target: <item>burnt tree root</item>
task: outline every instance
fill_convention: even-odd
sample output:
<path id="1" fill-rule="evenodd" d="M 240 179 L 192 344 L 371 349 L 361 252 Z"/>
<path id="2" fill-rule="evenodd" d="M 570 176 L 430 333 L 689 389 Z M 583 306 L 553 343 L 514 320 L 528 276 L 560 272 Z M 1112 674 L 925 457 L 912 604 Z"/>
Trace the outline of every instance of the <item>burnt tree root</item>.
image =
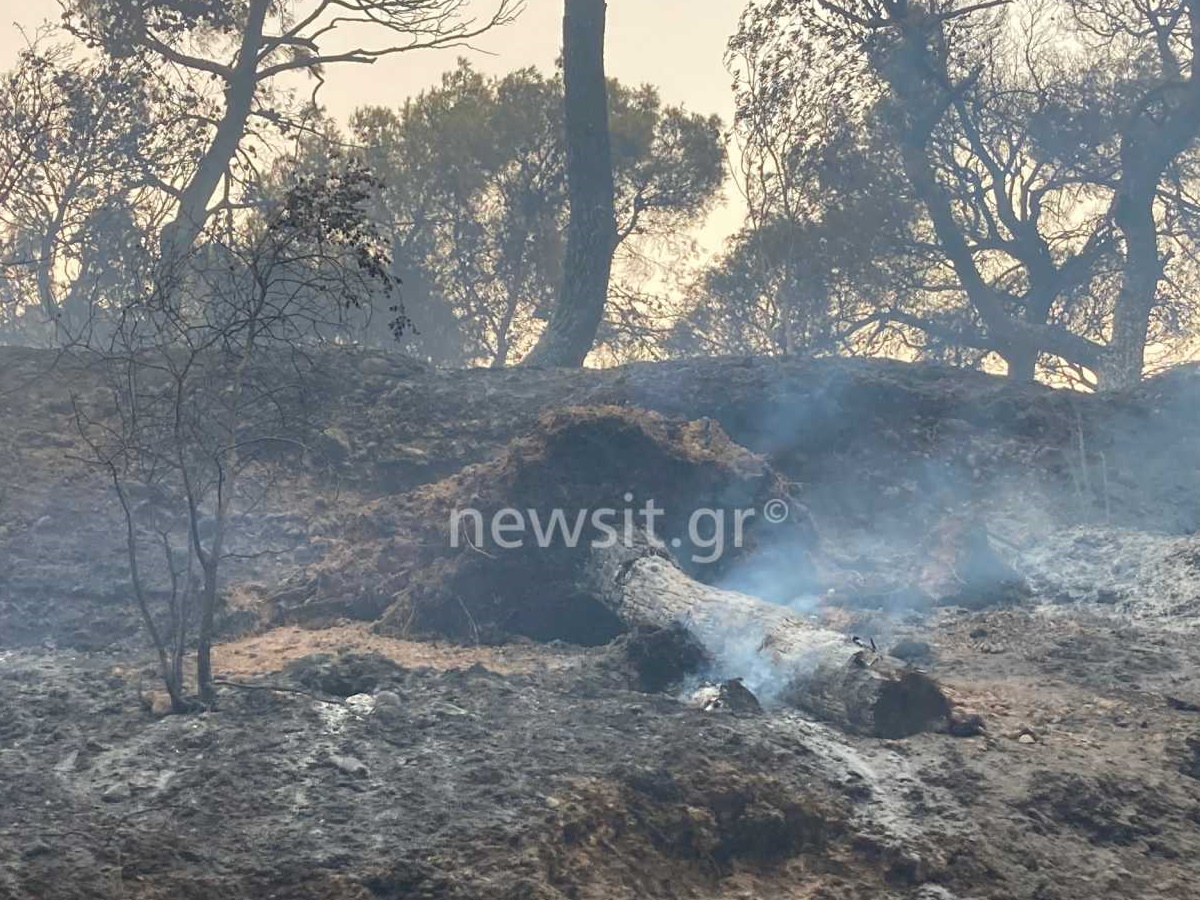
<path id="1" fill-rule="evenodd" d="M 934 726 L 948 714 L 947 699 L 927 675 L 855 644 L 844 634 L 818 627 L 767 600 L 710 586 L 726 577 L 729 565 L 770 555 L 787 562 L 772 579 L 787 597 L 812 592 L 824 575 L 820 539 L 805 508 L 789 495 L 787 483 L 760 458 L 734 443 L 714 422 L 679 422 L 627 406 L 566 409 L 544 417 L 531 435 L 511 444 L 502 456 L 404 497 L 382 499 L 361 514 L 343 553 L 331 554 L 309 578 L 320 595 L 387 605 L 376 630 L 397 636 L 435 636 L 475 643 L 503 641 L 515 635 L 598 646 L 636 628 L 683 628 L 707 652 L 724 675 L 749 677 L 753 667 L 772 681 L 772 696 L 850 732 L 888 737 L 906 736 Z M 664 512 L 656 530 L 632 526 L 616 540 L 585 530 L 576 541 L 505 543 L 482 524 L 519 510 L 527 519 L 604 508 L 618 509 L 652 498 Z M 715 563 L 699 564 L 688 515 L 695 509 L 731 511 L 762 508 L 769 501 L 787 501 L 791 512 L 785 524 L 753 527 Z M 452 524 L 461 510 L 473 510 L 480 527 L 456 542 Z"/>

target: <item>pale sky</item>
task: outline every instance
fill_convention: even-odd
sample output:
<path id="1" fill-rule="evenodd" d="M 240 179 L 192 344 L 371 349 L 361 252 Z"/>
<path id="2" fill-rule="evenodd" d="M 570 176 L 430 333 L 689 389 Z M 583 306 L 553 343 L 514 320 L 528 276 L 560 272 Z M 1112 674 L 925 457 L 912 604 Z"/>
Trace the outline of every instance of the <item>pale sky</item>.
<path id="1" fill-rule="evenodd" d="M 630 84 L 652 83 L 659 87 L 664 101 L 703 114 L 717 113 L 728 123 L 732 114 L 731 80 L 722 62 L 725 47 L 746 0 L 609 0 L 609 26 L 606 53 L 608 74 Z M 499 75 L 531 64 L 551 72 L 561 45 L 562 0 L 528 0 L 525 12 L 514 24 L 486 36 L 477 43 L 487 54 L 460 50 L 421 51 L 381 60 L 372 66 L 343 65 L 329 68 L 322 100 L 336 117 L 343 120 L 360 105 L 398 106 L 404 98 L 436 83 L 442 73 L 454 66 L 457 55 L 467 56 L 482 70 Z M 8 69 L 24 41 L 17 26 L 31 30 L 44 20 L 59 18 L 56 0 L 0 0 L 0 70 Z M 740 223 L 735 202 L 716 213 L 703 234 L 704 245 L 714 247 Z M 471 0 L 471 5 L 481 13 L 487 9 L 486 0 Z"/>

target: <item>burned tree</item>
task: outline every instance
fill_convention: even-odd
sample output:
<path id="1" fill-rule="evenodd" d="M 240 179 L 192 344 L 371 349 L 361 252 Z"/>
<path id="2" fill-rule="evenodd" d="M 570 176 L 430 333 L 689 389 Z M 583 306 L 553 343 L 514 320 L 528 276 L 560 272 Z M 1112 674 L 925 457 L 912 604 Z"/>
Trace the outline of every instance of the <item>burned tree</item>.
<path id="1" fill-rule="evenodd" d="M 606 0 L 566 0 L 564 23 L 564 80 L 568 195 L 570 207 L 566 255 L 561 293 L 541 338 L 526 360 L 528 364 L 579 367 L 593 347 L 607 299 L 614 251 L 618 243 L 614 206 L 614 181 L 608 117 L 608 94 L 604 63 Z"/>
<path id="2" fill-rule="evenodd" d="M 113 339 L 86 351 L 105 379 L 93 394 L 75 397 L 76 425 L 91 453 L 88 461 L 108 475 L 123 514 L 132 594 L 155 647 L 174 711 L 188 709 L 183 660 L 195 642 L 197 687 L 201 701 L 212 701 L 211 651 L 224 562 L 239 551 L 231 546 L 231 513 L 259 502 L 271 487 L 271 468 L 305 451 L 304 377 L 311 364 L 307 349 L 337 341 L 353 317 L 366 315 L 393 292 L 388 256 L 363 211 L 373 183 L 364 171 L 352 168 L 297 182 L 283 200 L 259 218 L 232 224 L 161 275 L 145 294 L 125 300 Z"/>
<path id="3" fill-rule="evenodd" d="M 817 627 L 782 607 L 745 594 L 713 587 L 689 577 L 665 550 L 639 536 L 631 545 L 593 551 L 582 571 L 585 582 L 599 599 L 629 626 L 671 627 L 680 624 L 725 665 L 747 664 L 747 652 L 757 657 L 755 664 L 772 672 L 765 686 L 787 703 L 852 732 L 882 737 L 905 737 L 941 722 L 951 711 L 947 699 L 929 676 L 832 630 Z M 726 649 L 732 641 L 738 649 L 731 653 Z"/>
<path id="4" fill-rule="evenodd" d="M 141 61 L 76 58 L 69 47 L 49 44 L 44 38 L 24 51 L 0 88 L 0 272 L 5 278 L 0 313 L 23 340 L 62 346 L 85 342 L 100 323 L 95 313 L 106 305 L 108 296 L 125 290 L 136 275 L 145 233 L 141 223 L 158 221 L 163 214 L 162 197 L 152 185 L 154 178 L 174 180 L 181 166 L 198 151 L 195 124 L 177 108 L 185 102 L 183 95 L 157 82 L 153 70 Z"/>
<path id="5" fill-rule="evenodd" d="M 133 289 L 127 276 L 139 257 L 155 256 L 162 271 L 151 276 L 162 282 L 208 239 L 209 225 L 257 206 L 269 185 L 274 159 L 299 134 L 315 134 L 319 91 L 332 67 L 368 65 L 394 54 L 462 44 L 514 18 L 521 4 L 510 0 L 478 5 L 472 19 L 463 0 L 246 0 L 63 0 L 61 26 L 41 32 L 0 87 L 0 313 L 28 336 L 59 346 L 85 344 L 122 312 L 109 298 Z M 299 98 L 295 77 L 311 79 L 312 93 Z"/>
<path id="6" fill-rule="evenodd" d="M 730 51 L 739 79 L 739 124 L 754 164 L 752 201 L 766 201 L 772 219 L 828 234 L 834 258 L 816 261 L 834 282 L 861 268 L 864 256 L 887 275 L 883 290 L 848 291 L 857 302 L 844 318 L 843 333 L 860 351 L 877 348 L 881 331 L 929 356 L 1003 359 L 1011 376 L 1027 381 L 1042 373 L 1106 388 L 1129 386 L 1142 378 L 1148 345 L 1185 346 L 1195 329 L 1194 162 L 1200 131 L 1194 30 L 1200 26 L 1200 6 L 1190 0 L 1148 4 L 1101 0 L 1047 3 L 1042 0 L 759 0 L 750 4 Z M 879 242 L 843 228 L 845 215 L 867 197 L 886 225 Z"/>

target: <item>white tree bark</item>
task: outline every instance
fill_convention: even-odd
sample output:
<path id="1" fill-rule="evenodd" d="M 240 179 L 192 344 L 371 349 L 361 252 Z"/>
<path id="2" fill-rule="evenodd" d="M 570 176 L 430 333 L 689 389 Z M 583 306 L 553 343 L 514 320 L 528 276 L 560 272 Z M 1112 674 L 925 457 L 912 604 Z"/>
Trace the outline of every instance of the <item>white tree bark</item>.
<path id="1" fill-rule="evenodd" d="M 679 622 L 710 650 L 729 678 L 751 674 L 733 669 L 738 665 L 757 669 L 759 679 L 771 681 L 779 699 L 849 732 L 891 738 L 906 736 L 941 726 L 949 713 L 949 701 L 928 675 L 857 644 L 843 634 L 821 628 L 782 607 L 748 595 L 715 588 L 689 578 L 666 554 L 643 541 L 630 548 L 594 549 L 584 569 L 584 586 L 629 626 L 665 627 Z"/>

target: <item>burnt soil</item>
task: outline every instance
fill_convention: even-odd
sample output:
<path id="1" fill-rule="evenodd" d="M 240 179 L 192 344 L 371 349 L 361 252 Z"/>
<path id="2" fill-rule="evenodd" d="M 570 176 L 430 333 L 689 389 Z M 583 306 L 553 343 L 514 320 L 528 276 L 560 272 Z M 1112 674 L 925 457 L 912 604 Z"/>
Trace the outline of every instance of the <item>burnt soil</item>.
<path id="1" fill-rule="evenodd" d="M 102 481 L 77 461 L 69 395 L 88 380 L 72 361 L 5 348 L 0 364 L 0 897 L 29 898 L 892 898 L 1197 897 L 1200 851 L 1200 542 L 1193 535 L 1200 518 L 1200 377 L 1184 369 L 1121 398 L 1076 397 L 963 372 L 890 363 L 701 361 L 595 372 L 437 372 L 379 354 L 330 358 L 312 375 L 311 402 L 322 411 L 324 433 L 307 436 L 318 452 L 295 467 L 269 500 L 239 513 L 234 534 L 249 558 L 230 568 L 217 667 L 223 678 L 257 688 L 221 686 L 215 710 L 157 719 L 143 701 L 154 678 L 130 603 L 115 509 Z M 831 554 L 860 579 L 854 602 L 813 608 L 828 623 L 892 646 L 906 641 L 964 710 L 983 716 L 981 735 L 924 734 L 894 742 L 849 737 L 785 709 L 745 715 L 694 708 L 669 679 L 639 680 L 630 637 L 590 647 L 507 634 L 494 648 L 397 641 L 345 620 L 379 615 L 329 596 L 296 628 L 278 620 L 279 594 L 311 567 L 347 548 L 348 522 L 497 454 L 550 410 L 604 404 L 643 407 L 690 421 L 708 417 L 794 482 Z M 975 509 L 1030 592 L 975 607 L 870 602 L 872 585 L 919 564 L 937 523 Z M 380 549 L 364 538 L 364 566 Z"/>

